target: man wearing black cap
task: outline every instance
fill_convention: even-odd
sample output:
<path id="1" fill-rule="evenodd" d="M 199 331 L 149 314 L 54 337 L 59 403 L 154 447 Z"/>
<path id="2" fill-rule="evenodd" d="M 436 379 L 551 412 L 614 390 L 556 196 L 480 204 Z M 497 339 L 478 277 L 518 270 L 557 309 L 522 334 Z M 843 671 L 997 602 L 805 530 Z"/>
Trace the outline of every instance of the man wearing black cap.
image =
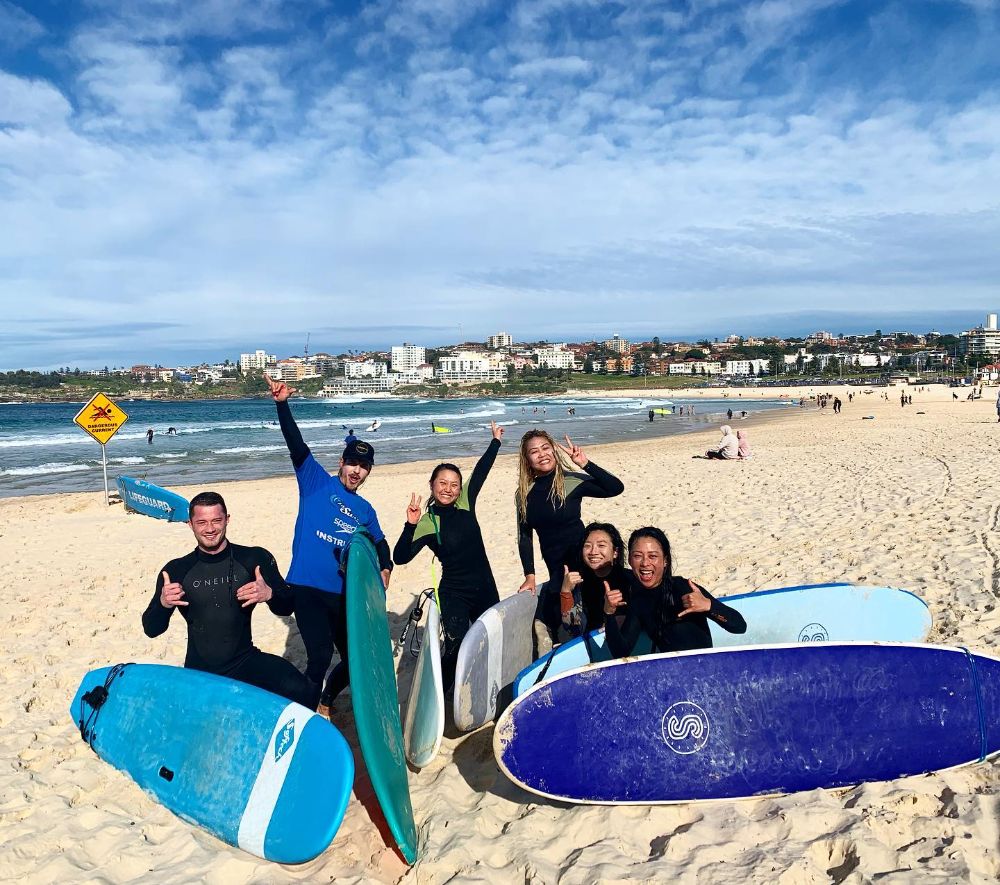
<path id="1" fill-rule="evenodd" d="M 295 617 L 307 654 L 306 676 L 314 684 L 316 701 L 325 715 L 335 698 L 349 682 L 343 572 L 339 561 L 352 535 L 359 527 L 365 529 L 375 541 L 383 582 L 387 588 L 392 567 L 389 548 L 373 507 L 357 493 L 374 466 L 374 449 L 369 443 L 356 439 L 347 443 L 339 462 L 338 473 L 331 475 L 319 464 L 304 441 L 291 413 L 287 398 L 296 390 L 265 376 L 276 404 L 279 423 L 291 456 L 299 489 L 299 504 L 293 539 L 292 560 L 286 580 L 295 593 Z M 341 657 L 321 692 L 324 677 L 332 659 L 334 646 Z"/>

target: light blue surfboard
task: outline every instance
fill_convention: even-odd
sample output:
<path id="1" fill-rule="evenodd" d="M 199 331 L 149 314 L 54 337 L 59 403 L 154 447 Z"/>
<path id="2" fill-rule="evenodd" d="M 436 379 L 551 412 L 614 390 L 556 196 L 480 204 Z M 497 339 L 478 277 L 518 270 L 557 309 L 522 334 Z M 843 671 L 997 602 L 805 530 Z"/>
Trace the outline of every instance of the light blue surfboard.
<path id="1" fill-rule="evenodd" d="M 189 517 L 189 502 L 181 495 L 143 480 L 119 475 L 116 480 L 120 495 L 127 511 L 137 512 L 148 516 L 173 522 L 187 522 Z"/>
<path id="2" fill-rule="evenodd" d="M 440 617 L 434 598 L 427 601 L 427 620 L 410 690 L 403 727 L 404 748 L 407 760 L 418 769 L 426 766 L 436 757 L 442 741 L 445 721 L 445 711 L 440 650 Z"/>
<path id="3" fill-rule="evenodd" d="M 719 598 L 722 602 L 736 609 L 747 622 L 746 634 L 733 634 L 710 622 L 713 647 L 730 647 L 768 644 L 831 641 L 876 641 L 919 642 L 926 638 L 932 626 L 931 614 L 925 602 L 909 591 L 883 586 L 869 586 L 846 583 L 830 583 L 779 588 Z M 611 659 L 610 651 L 606 649 L 604 633 L 601 629 L 567 643 L 523 669 L 514 683 L 514 696 L 518 697 L 538 681 L 545 681 L 559 674 L 593 662 Z M 650 638 L 642 633 L 632 654 L 647 654 L 653 649 Z"/>
<path id="4" fill-rule="evenodd" d="M 352 706 L 361 749 L 374 790 L 391 832 L 407 862 L 413 864 L 417 856 L 417 836 L 409 790 L 392 649 L 386 612 L 385 594 L 375 550 L 370 539 L 360 529 L 352 537 L 346 552 L 346 606 Z"/>
<path id="5" fill-rule="evenodd" d="M 98 756 L 131 776 L 135 782 L 177 815 L 208 830 L 222 840 L 259 857 L 283 863 L 302 863 L 320 854 L 330 844 L 344 816 L 353 783 L 354 765 L 350 747 L 336 728 L 307 708 L 254 686 L 199 671 L 161 665 L 123 664 L 90 671 L 83 679 L 70 708 L 72 719 Z"/>

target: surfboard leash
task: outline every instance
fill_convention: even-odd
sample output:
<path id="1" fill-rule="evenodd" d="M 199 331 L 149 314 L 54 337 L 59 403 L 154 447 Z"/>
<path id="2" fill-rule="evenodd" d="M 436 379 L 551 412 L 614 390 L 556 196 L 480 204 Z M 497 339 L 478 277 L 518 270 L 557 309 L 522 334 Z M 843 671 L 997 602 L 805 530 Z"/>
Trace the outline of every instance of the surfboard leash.
<path id="1" fill-rule="evenodd" d="M 409 652 L 414 658 L 419 655 L 421 643 L 417 641 L 417 634 L 415 628 L 423 616 L 423 604 L 425 599 L 430 599 L 436 590 L 432 587 L 419 592 L 406 620 L 393 652 L 394 657 L 398 656 L 406 645 L 409 637 Z"/>
<path id="2" fill-rule="evenodd" d="M 115 664 L 108 672 L 104 684 L 93 688 L 81 697 L 80 710 L 78 725 L 82 739 L 93 749 L 96 725 L 100 712 L 109 696 L 109 689 L 113 682 L 121 676 L 126 668 L 133 663 L 132 662 Z M 85 714 L 85 705 L 90 706 L 90 714 Z"/>

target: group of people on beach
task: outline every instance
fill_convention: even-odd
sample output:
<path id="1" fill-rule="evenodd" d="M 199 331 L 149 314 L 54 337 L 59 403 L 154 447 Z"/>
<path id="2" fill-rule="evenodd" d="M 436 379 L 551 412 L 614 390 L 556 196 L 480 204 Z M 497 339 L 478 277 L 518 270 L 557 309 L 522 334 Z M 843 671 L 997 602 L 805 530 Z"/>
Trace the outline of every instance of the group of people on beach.
<path id="1" fill-rule="evenodd" d="M 441 462 L 431 473 L 427 498 L 412 492 L 402 531 L 391 552 L 373 506 L 358 493 L 376 463 L 372 445 L 349 434 L 335 474 L 326 473 L 302 438 L 287 401 L 295 389 L 267 379 L 298 483 L 298 506 L 289 571 L 284 578 L 267 549 L 236 545 L 226 539 L 229 517 L 224 500 L 216 492 L 201 492 L 190 503 L 190 526 L 197 542 L 196 550 L 166 564 L 142 619 L 148 637 L 165 633 L 174 609 L 179 609 L 189 628 L 185 665 L 237 679 L 287 697 L 325 714 L 350 680 L 344 598 L 346 549 L 355 531 L 364 530 L 374 543 L 384 588 L 388 588 L 393 567 L 411 562 L 426 547 L 442 563 L 438 594 L 443 634 L 442 671 L 446 692 L 453 683 L 459 646 L 472 623 L 500 599 L 476 512 L 477 501 L 501 447 L 504 429 L 491 421 L 489 443 L 466 482 L 458 465 Z M 670 542 L 660 527 L 646 526 L 631 532 L 627 544 L 611 522 L 583 523 L 582 503 L 585 498 L 608 499 L 623 494 L 623 482 L 596 464 L 567 436 L 562 446 L 542 429 L 531 429 L 519 442 L 516 502 L 517 544 L 524 577 L 519 590 L 537 595 L 534 633 L 539 656 L 561 641 L 604 627 L 608 647 L 616 657 L 630 654 L 643 631 L 651 638 L 654 652 L 711 647 L 709 620 L 734 634 L 746 631 L 744 618 L 693 581 L 673 574 Z M 278 615 L 294 615 L 306 652 L 305 673 L 283 658 L 260 651 L 252 643 L 251 613 L 262 602 Z M 533 554 L 536 535 L 549 580 L 539 581 Z M 340 659 L 327 676 L 335 648 Z"/>

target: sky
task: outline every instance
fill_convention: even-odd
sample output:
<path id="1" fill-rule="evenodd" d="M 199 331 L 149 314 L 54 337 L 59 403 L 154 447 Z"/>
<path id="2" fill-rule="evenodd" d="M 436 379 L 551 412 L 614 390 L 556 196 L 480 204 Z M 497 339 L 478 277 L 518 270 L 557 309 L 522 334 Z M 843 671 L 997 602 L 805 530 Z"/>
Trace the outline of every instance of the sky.
<path id="1" fill-rule="evenodd" d="M 475 340 L 506 330 L 518 340 L 692 339 L 740 334 L 969 329 L 1000 304 L 1000 0 L 680 0 L 673 2 L 586 0 L 370 0 L 0 0 L 0 369 L 213 361 L 261 348 L 282 355 L 316 352 Z"/>

